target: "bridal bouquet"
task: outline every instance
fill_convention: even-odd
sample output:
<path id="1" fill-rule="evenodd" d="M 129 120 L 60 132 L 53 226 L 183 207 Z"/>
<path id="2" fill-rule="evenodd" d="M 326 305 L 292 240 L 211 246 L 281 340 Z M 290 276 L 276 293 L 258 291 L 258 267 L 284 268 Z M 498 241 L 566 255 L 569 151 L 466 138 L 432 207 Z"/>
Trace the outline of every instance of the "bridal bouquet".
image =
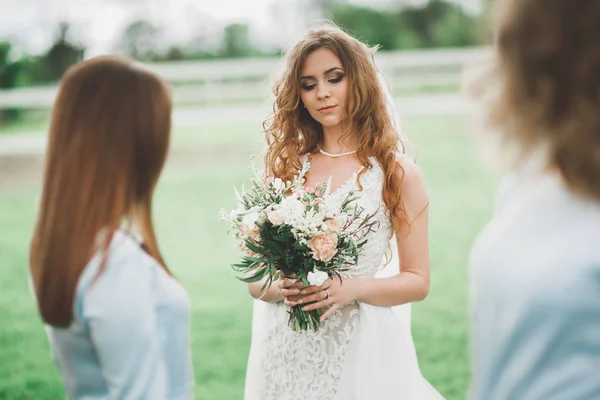
<path id="1" fill-rule="evenodd" d="M 306 285 L 320 286 L 329 278 L 341 278 L 343 273 L 357 263 L 361 249 L 367 242 L 366 235 L 374 230 L 378 222 L 361 207 L 357 205 L 358 194 L 349 192 L 339 207 L 328 207 L 329 184 L 323 184 L 313 188 L 303 188 L 304 177 L 310 166 L 306 161 L 298 176 L 293 181 L 283 182 L 280 178 L 261 180 L 255 168 L 255 176 L 249 189 L 235 190 L 238 203 L 237 209 L 229 212 L 221 211 L 220 218 L 228 222 L 240 249 L 244 254 L 239 262 L 231 266 L 242 275 L 238 279 L 248 283 L 265 280 L 261 290 L 268 288 L 282 273 L 287 277 L 295 277 Z M 295 331 L 318 330 L 322 310 L 302 311 L 300 305 L 289 309 L 289 326 Z"/>

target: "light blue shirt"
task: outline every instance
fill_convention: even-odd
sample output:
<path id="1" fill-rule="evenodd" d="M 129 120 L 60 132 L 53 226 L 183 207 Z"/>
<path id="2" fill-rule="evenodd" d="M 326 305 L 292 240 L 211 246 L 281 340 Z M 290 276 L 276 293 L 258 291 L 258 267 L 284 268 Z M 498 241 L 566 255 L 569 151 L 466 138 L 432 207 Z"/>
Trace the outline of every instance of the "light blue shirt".
<path id="1" fill-rule="evenodd" d="M 471 255 L 471 268 L 473 288 L 472 306 L 474 313 L 472 321 L 472 382 L 470 396 L 473 400 L 575 400 L 600 399 L 600 204 L 573 194 L 556 175 L 547 174 L 533 177 L 522 176 L 514 178 L 503 196 L 495 216 L 478 238 Z"/>
<path id="2" fill-rule="evenodd" d="M 143 251 L 137 241 L 121 232 L 116 232 L 110 245 L 108 258 L 104 269 L 95 280 L 100 262 L 100 256 L 96 255 L 85 268 L 78 283 L 74 304 L 74 317 L 71 326 L 66 329 L 46 327 L 54 357 L 61 373 L 69 399 L 86 400 L 125 399 L 163 400 L 190 399 L 193 394 L 193 376 L 190 349 L 189 326 L 189 300 L 186 292 L 178 282 L 164 271 L 157 262 Z"/>

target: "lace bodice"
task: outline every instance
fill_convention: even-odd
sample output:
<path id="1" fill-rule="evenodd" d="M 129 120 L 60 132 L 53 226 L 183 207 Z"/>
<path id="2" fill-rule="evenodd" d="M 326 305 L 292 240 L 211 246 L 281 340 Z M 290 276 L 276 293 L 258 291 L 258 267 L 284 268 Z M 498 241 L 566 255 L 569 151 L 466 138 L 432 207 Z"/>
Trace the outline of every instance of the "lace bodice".
<path id="1" fill-rule="evenodd" d="M 338 208 L 350 190 L 354 190 L 359 194 L 359 198 L 358 202 L 360 206 L 364 207 L 367 213 L 377 212 L 374 217 L 378 222 L 379 226 L 375 232 L 370 233 L 367 237 L 367 243 L 363 248 L 358 261 L 357 265 L 353 266 L 348 275 L 352 277 L 372 277 L 378 272 L 382 265 L 382 260 L 388 248 L 389 243 L 393 235 L 392 223 L 383 200 L 382 193 L 384 176 L 383 171 L 375 159 L 371 158 L 372 168 L 364 172 L 360 179 L 362 190 L 360 190 L 357 179 L 360 172 L 355 173 L 347 182 L 331 193 L 327 201 L 330 206 Z"/>

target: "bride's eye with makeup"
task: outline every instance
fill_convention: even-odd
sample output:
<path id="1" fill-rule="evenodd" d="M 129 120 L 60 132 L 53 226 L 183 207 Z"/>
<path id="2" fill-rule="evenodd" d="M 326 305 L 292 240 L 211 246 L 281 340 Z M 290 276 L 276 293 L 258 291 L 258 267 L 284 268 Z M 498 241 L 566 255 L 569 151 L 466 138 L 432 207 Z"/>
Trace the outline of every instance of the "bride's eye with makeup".
<path id="1" fill-rule="evenodd" d="M 342 81 L 344 77 L 344 75 L 339 75 L 334 77 L 333 77 L 328 80 L 328 82 L 333 83 L 338 83 Z"/>
<path id="2" fill-rule="evenodd" d="M 302 83 L 301 86 L 302 89 L 306 91 L 309 91 L 315 88 L 316 86 L 316 84 L 312 83 Z"/>

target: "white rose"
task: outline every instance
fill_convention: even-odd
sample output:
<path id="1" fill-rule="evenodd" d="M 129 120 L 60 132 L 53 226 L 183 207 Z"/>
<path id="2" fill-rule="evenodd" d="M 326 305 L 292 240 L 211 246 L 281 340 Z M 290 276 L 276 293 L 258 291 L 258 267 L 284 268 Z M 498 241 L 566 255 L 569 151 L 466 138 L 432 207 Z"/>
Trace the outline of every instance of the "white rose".
<path id="1" fill-rule="evenodd" d="M 302 212 L 304 212 L 305 208 L 305 205 L 294 196 L 288 196 L 282 201 L 282 205 L 286 207 L 287 209 Z"/>
<path id="2" fill-rule="evenodd" d="M 248 214 L 243 217 L 242 223 L 249 231 L 253 230 L 256 226 L 256 222 L 258 221 L 259 217 L 259 213 L 257 212 L 253 212 Z"/>
<path id="3" fill-rule="evenodd" d="M 322 271 L 316 270 L 314 271 L 316 272 L 309 272 L 307 276 L 310 285 L 319 286 L 320 286 L 329 278 L 327 273 Z"/>
<path id="4" fill-rule="evenodd" d="M 285 215 L 285 222 L 288 224 L 292 224 L 296 220 L 304 217 L 305 209 L 305 205 L 300 201 L 291 195 L 290 197 L 285 198 L 281 204 L 280 212 Z"/>
<path id="5" fill-rule="evenodd" d="M 316 226 L 320 226 L 322 223 L 323 225 L 325 215 L 322 213 L 315 212 L 311 217 L 311 222 Z"/>
<path id="6" fill-rule="evenodd" d="M 278 226 L 284 223 L 285 219 L 285 218 L 279 210 L 274 210 L 269 213 L 268 216 L 269 221 L 275 226 Z"/>

